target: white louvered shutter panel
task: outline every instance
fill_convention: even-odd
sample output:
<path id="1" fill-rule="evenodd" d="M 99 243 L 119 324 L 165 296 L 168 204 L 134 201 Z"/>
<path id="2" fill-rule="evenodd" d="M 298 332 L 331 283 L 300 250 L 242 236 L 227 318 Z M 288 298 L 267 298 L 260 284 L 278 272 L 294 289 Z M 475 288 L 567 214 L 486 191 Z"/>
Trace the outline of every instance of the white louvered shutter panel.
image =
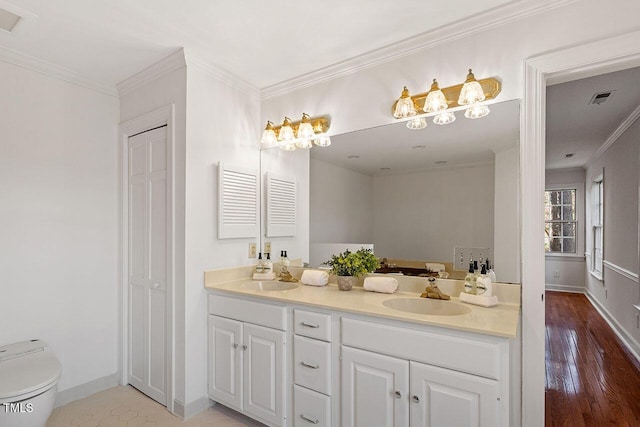
<path id="1" fill-rule="evenodd" d="M 297 227 L 296 216 L 296 181 L 295 177 L 286 177 L 267 173 L 267 220 L 266 237 L 295 236 Z"/>
<path id="2" fill-rule="evenodd" d="M 218 167 L 219 176 L 218 189 L 218 239 L 239 238 L 254 238 L 259 234 L 258 227 L 258 176 L 257 171 L 246 168 L 226 166 L 223 162 L 219 162 Z"/>

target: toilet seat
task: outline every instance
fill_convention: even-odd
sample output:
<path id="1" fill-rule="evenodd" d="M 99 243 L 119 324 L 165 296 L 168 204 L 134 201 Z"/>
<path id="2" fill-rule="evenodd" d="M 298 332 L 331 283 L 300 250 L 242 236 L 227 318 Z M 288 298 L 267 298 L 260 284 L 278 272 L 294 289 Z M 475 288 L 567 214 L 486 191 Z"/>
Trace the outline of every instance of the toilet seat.
<path id="1" fill-rule="evenodd" d="M 0 404 L 21 401 L 45 392 L 56 384 L 61 374 L 61 365 L 51 350 L 43 341 L 33 340 L 0 347 L 0 400 Z"/>

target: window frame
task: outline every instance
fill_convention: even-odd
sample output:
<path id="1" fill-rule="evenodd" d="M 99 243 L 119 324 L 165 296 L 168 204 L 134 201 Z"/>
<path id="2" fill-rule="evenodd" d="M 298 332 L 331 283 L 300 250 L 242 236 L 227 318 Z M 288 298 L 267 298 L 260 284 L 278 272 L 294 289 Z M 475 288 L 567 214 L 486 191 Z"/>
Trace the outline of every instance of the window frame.
<path id="1" fill-rule="evenodd" d="M 576 226 L 575 241 L 576 253 L 550 252 L 544 252 L 546 258 L 560 259 L 563 258 L 575 260 L 575 258 L 585 258 L 585 243 L 586 239 L 585 234 L 585 186 L 584 182 L 573 183 L 549 184 L 545 185 L 545 191 L 574 190 L 576 191 Z"/>
<path id="2" fill-rule="evenodd" d="M 603 171 L 591 180 L 590 217 L 591 238 L 590 247 L 590 260 L 589 273 L 599 280 L 603 282 L 604 266 L 604 206 L 605 202 L 604 193 L 605 189 L 604 182 L 604 171 Z M 600 257 L 599 263 L 597 260 L 597 251 L 599 245 Z M 599 230 L 599 239 L 596 239 L 596 231 Z"/>

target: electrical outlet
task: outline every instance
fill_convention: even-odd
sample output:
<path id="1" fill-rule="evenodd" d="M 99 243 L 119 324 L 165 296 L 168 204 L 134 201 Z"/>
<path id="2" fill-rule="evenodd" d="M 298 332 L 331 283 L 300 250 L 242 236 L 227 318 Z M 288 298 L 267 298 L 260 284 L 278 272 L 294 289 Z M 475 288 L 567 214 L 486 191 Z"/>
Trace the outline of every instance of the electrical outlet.
<path id="1" fill-rule="evenodd" d="M 557 270 L 555 272 L 554 270 L 553 277 L 556 278 L 560 278 L 560 272 L 561 271 Z"/>
<path id="2" fill-rule="evenodd" d="M 264 253 L 270 253 L 271 255 L 271 242 L 265 242 L 264 245 Z"/>
<path id="3" fill-rule="evenodd" d="M 251 258 L 256 258 L 256 243 L 250 243 L 249 246 L 249 253 L 248 257 Z"/>

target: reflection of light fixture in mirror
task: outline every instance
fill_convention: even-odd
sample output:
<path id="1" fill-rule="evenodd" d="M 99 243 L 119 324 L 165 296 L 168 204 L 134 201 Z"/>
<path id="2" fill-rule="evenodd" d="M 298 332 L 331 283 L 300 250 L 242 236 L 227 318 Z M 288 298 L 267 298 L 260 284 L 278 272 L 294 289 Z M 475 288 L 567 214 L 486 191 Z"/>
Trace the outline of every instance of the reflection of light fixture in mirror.
<path id="1" fill-rule="evenodd" d="M 280 148 L 286 151 L 294 151 L 296 148 L 296 143 L 291 141 L 292 142 L 288 142 L 281 145 Z"/>
<path id="2" fill-rule="evenodd" d="M 433 84 L 432 82 L 431 88 L 427 95 L 424 106 L 423 111 L 429 113 L 441 111 L 448 108 L 448 104 L 446 98 L 442 92 L 439 87 L 436 79 L 433 79 Z"/>
<path id="3" fill-rule="evenodd" d="M 401 94 L 401 96 L 398 100 L 395 107 L 393 115 L 396 118 L 405 118 L 410 117 L 416 115 L 416 110 L 414 102 L 410 95 L 408 90 L 406 86 L 405 86 Z"/>
<path id="4" fill-rule="evenodd" d="M 425 129 L 423 128 L 427 127 L 427 122 L 425 118 L 423 117 L 418 117 L 420 118 L 415 118 L 408 121 L 407 121 L 406 125 L 408 129 L 414 130 Z"/>
<path id="5" fill-rule="evenodd" d="M 485 105 L 476 104 L 465 110 L 465 114 L 464 114 L 466 118 L 474 119 L 481 118 L 487 116 L 490 112 L 489 107 Z"/>
<path id="6" fill-rule="evenodd" d="M 460 92 L 458 100 L 458 105 L 468 105 L 484 101 L 485 97 L 484 91 L 480 83 L 476 79 L 470 68 L 465 82 Z"/>
<path id="7" fill-rule="evenodd" d="M 295 144 L 298 148 L 309 149 L 307 148 L 312 148 L 313 145 L 312 140 L 308 139 L 298 139 Z"/>
<path id="8" fill-rule="evenodd" d="M 442 112 L 435 116 L 434 117 L 433 121 L 435 124 L 442 125 L 448 124 L 454 122 L 456 119 L 455 114 L 452 112 L 448 111 L 446 112 Z"/>
<path id="9" fill-rule="evenodd" d="M 313 141 L 315 145 L 319 146 L 320 147 L 327 147 L 331 145 L 331 140 L 329 136 L 325 135 L 321 135 L 321 136 Z"/>
<path id="10" fill-rule="evenodd" d="M 264 144 L 270 144 L 268 145 L 274 144 L 278 141 L 277 140 L 276 134 L 273 127 L 273 123 L 270 121 L 268 121 L 263 133 L 261 141 Z"/>
<path id="11" fill-rule="evenodd" d="M 286 116 L 280 128 L 277 139 L 281 141 L 290 141 L 294 139 L 295 138 L 294 134 L 293 129 L 291 126 L 291 120 L 287 117 Z"/>

